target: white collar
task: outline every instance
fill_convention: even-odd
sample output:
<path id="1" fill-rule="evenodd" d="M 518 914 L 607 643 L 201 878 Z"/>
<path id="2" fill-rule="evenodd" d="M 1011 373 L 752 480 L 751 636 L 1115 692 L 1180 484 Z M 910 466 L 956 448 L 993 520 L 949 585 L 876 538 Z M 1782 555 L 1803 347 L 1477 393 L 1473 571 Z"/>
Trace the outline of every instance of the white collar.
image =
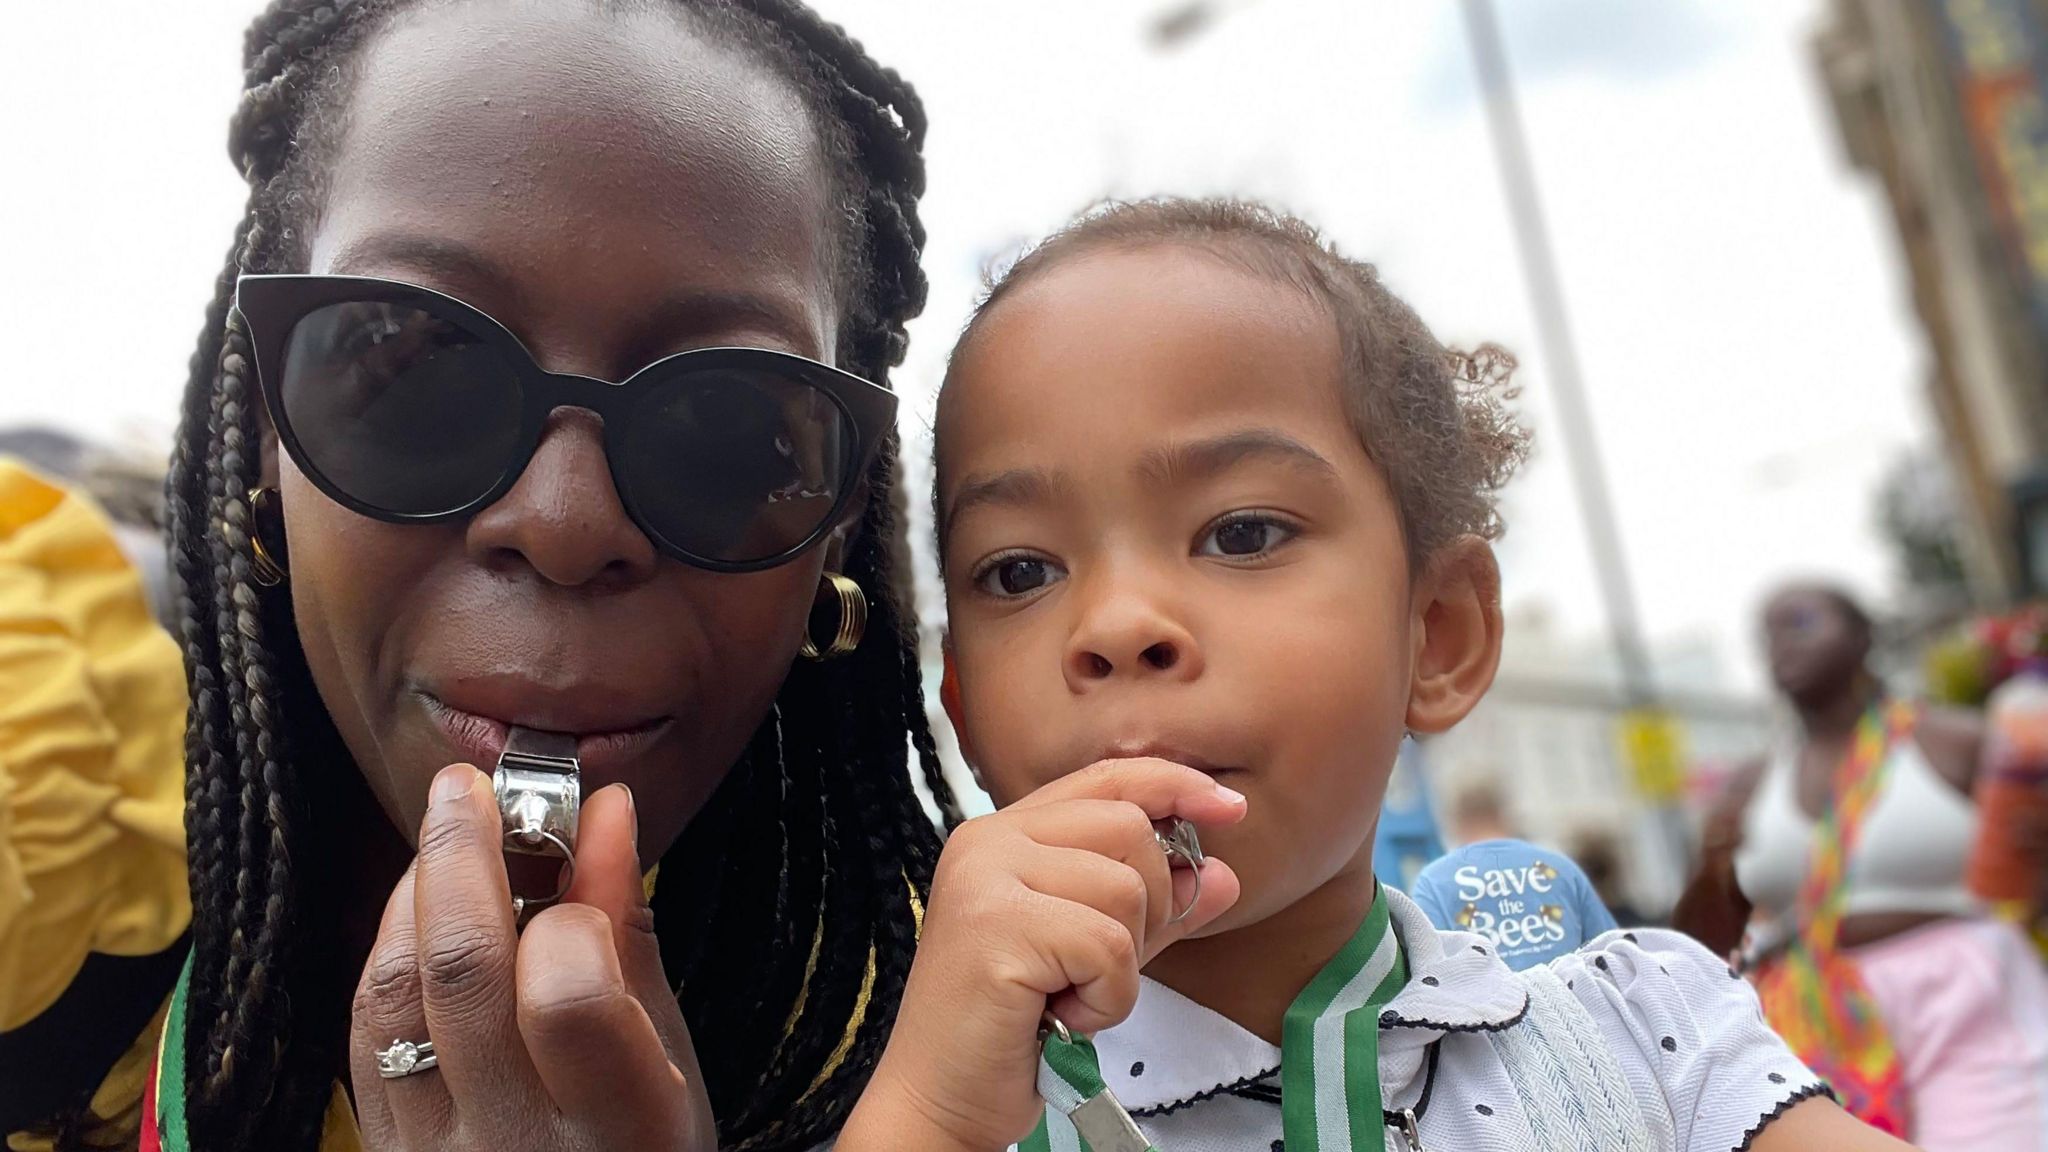
<path id="1" fill-rule="evenodd" d="M 1482 935 L 1437 929 L 1413 901 L 1389 886 L 1385 891 L 1393 929 L 1409 965 L 1410 981 L 1381 1014 L 1379 1063 L 1382 1088 L 1389 1101 L 1414 1095 L 1429 1046 L 1450 1033 L 1498 1031 L 1519 1021 L 1527 1009 L 1527 992 L 1521 980 L 1499 960 Z M 1134 1013 L 1123 1023 L 1093 1038 L 1105 1082 L 1128 1109 L 1140 1115 L 1165 1113 L 1267 1077 L 1280 1067 L 1280 1049 L 1225 1018 L 1151 979 L 1144 978 Z"/>

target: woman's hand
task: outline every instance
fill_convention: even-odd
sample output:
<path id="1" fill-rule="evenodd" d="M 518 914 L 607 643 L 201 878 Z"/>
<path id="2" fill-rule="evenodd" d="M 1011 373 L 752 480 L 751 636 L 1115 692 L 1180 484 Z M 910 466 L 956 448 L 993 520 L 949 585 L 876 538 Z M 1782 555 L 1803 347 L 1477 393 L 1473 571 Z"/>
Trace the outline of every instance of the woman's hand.
<path id="1" fill-rule="evenodd" d="M 939 862 L 919 948 L 895 1030 L 874 1077 L 837 1143 L 838 1152 L 1004 1148 L 1029 1134 L 1043 1112 L 1036 1086 L 1041 1015 L 1049 1008 L 1076 1033 L 1093 1033 L 1122 1021 L 1136 1004 L 1141 966 L 1170 944 L 1207 925 L 1236 901 L 1240 885 L 1228 866 L 1212 858 L 1203 866 L 1200 899 L 1177 925 L 1167 922 L 1194 897 L 1194 875 L 1171 868 L 1155 837 L 1153 821 L 1177 816 L 1207 826 L 1235 823 L 1245 815 L 1245 800 L 1198 771 L 1163 760 L 1104 761 L 1052 783 L 1000 812 L 970 821 L 952 832 Z"/>
<path id="2" fill-rule="evenodd" d="M 516 933 L 497 809 L 489 779 L 471 767 L 456 764 L 439 773 L 422 827 L 417 860 L 393 892 L 355 999 L 351 1040 L 352 1084 L 366 1148 L 376 1151 L 437 1149 L 490 1152 L 627 1148 L 715 1152 L 715 1130 L 686 1025 L 663 971 L 642 884 L 635 841 L 637 824 L 630 793 L 619 785 L 596 792 L 581 810 L 575 881 L 562 904 L 538 912 L 522 933 Z M 394 1080 L 380 1077 L 375 1052 L 398 1040 L 432 1040 L 439 1067 Z"/>
<path id="3" fill-rule="evenodd" d="M 1730 959 L 1740 946 L 1754 909 L 1738 883 L 1734 859 L 1742 841 L 1744 814 L 1765 769 L 1761 762 L 1752 762 L 1740 768 L 1707 817 L 1703 828 L 1699 868 L 1676 903 L 1670 921 L 1673 928 L 1694 937 L 1717 955 Z"/>

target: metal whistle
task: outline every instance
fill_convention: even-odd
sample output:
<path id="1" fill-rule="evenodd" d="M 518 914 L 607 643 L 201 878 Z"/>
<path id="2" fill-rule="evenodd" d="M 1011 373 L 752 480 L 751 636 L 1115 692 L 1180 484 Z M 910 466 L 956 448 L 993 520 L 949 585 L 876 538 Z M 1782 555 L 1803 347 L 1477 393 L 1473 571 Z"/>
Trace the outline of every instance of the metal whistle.
<path id="1" fill-rule="evenodd" d="M 1170 865 L 1176 867 L 1187 867 L 1198 871 L 1205 860 L 1196 827 L 1188 821 L 1179 817 L 1171 817 L 1165 830 L 1155 829 L 1155 835 L 1162 850 L 1168 854 Z"/>
<path id="2" fill-rule="evenodd" d="M 1185 868 L 1192 870 L 1194 881 L 1194 889 L 1187 906 L 1172 914 L 1166 922 L 1169 926 L 1178 924 L 1191 914 L 1199 901 L 1202 889 L 1202 868 L 1205 858 L 1195 826 L 1184 818 L 1174 817 L 1167 821 L 1163 830 L 1155 825 L 1155 838 L 1160 848 L 1166 855 L 1170 869 Z"/>
<path id="3" fill-rule="evenodd" d="M 557 858 L 564 864 L 556 892 L 550 895 L 530 898 L 513 895 L 515 915 L 555 903 L 567 892 L 574 878 L 574 855 L 581 801 L 580 764 L 573 735 L 512 726 L 493 775 L 493 786 L 501 818 L 504 846 L 507 852 Z"/>

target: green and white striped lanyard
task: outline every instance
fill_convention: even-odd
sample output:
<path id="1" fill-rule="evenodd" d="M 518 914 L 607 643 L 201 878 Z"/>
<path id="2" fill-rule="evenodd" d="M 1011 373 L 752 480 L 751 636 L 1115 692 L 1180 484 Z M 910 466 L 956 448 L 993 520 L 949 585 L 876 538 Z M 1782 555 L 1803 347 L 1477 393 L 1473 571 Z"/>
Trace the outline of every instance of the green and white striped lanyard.
<path id="1" fill-rule="evenodd" d="M 1284 1145 L 1288 1152 L 1387 1152 L 1386 1128 L 1397 1118 L 1384 1110 L 1378 1074 L 1378 1034 L 1381 1011 L 1408 981 L 1408 969 L 1391 925 L 1387 900 L 1382 890 L 1358 931 L 1297 997 L 1284 1016 L 1282 1038 L 1281 1102 Z M 1093 1045 L 1050 1020 L 1037 1085 L 1046 1103 L 1046 1116 L 1019 1148 L 1020 1152 L 1158 1152 L 1104 1082 Z M 1411 1115 L 1398 1117 L 1410 1152 L 1422 1152 Z"/>

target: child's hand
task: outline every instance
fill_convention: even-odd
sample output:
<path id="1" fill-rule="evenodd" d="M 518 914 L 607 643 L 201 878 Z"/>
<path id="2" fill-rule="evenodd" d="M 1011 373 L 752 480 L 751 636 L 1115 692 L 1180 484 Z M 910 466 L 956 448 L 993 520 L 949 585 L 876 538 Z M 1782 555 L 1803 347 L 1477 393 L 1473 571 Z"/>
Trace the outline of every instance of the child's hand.
<path id="1" fill-rule="evenodd" d="M 967 822 L 952 833 L 939 862 L 921 941 L 894 1032 L 873 1079 L 837 1145 L 841 1152 L 875 1149 L 1001 1149 L 1027 1136 L 1043 1113 L 1036 1089 L 1040 1019 L 1048 1007 L 1076 1033 L 1093 1033 L 1122 1021 L 1136 1005 L 1140 968 L 1161 950 L 1211 922 L 1237 900 L 1240 885 L 1230 867 L 1211 857 L 1203 866 L 1200 898 L 1179 924 L 1166 923 L 1195 897 L 1195 878 L 1187 869 L 1171 870 L 1152 822 L 1178 816 L 1205 827 L 1242 820 L 1246 800 L 1193 769 L 1157 759 L 1103 761 L 1048 785 L 1003 811 Z"/>

